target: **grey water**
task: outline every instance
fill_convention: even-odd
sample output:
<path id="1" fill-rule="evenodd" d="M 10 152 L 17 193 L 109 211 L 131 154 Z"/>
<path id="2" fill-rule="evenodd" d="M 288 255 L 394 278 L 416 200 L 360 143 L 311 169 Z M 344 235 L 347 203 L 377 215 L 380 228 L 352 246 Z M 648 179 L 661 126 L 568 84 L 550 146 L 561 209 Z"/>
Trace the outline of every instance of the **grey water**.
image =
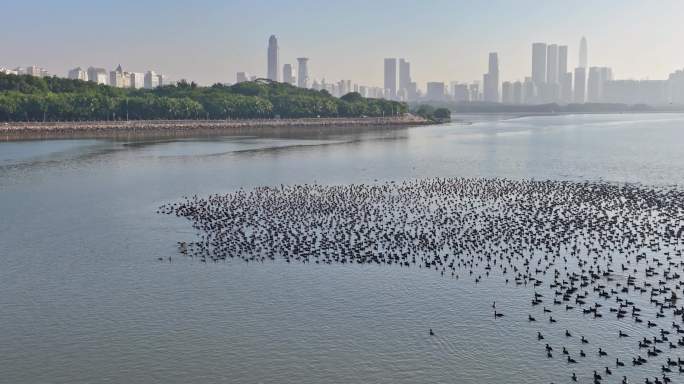
<path id="1" fill-rule="evenodd" d="M 610 316 L 590 323 L 577 312 L 553 313 L 561 325 L 528 324 L 529 300 L 534 288 L 505 285 L 499 276 L 476 283 L 466 278 L 456 280 L 431 270 L 381 265 L 327 265 L 230 262 L 206 265 L 183 258 L 177 251 L 176 241 L 194 241 L 197 232 L 183 219 L 154 213 L 159 206 L 195 194 L 203 196 L 266 185 L 314 183 L 327 184 L 371 183 L 433 177 L 473 177 L 523 179 L 584 180 L 664 186 L 684 186 L 684 114 L 627 114 L 550 116 L 493 119 L 465 116 L 472 124 L 455 123 L 443 125 L 389 129 L 305 129 L 284 134 L 255 132 L 238 136 L 129 138 L 0 142 L 0 382 L 13 383 L 418 383 L 570 383 L 570 369 L 561 358 L 548 359 L 535 338 L 537 329 L 548 335 L 549 343 L 563 339 L 556 328 L 579 332 L 615 354 L 634 350 L 614 337 L 617 320 Z M 606 382 L 619 382 L 622 374 L 651 378 L 655 370 L 629 366 Z M 490 308 L 493 299 L 506 318 L 494 319 Z M 613 363 L 595 363 L 594 370 Z"/>

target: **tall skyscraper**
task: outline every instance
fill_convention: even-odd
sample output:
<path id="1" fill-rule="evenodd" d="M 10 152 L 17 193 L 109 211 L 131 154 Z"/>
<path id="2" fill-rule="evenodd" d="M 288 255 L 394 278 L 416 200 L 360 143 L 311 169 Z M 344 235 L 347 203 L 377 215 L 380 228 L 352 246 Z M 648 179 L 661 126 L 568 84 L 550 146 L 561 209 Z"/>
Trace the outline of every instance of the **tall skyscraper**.
<path id="1" fill-rule="evenodd" d="M 283 69 L 283 82 L 285 83 L 294 85 L 294 76 L 293 69 L 291 64 L 284 64 Z"/>
<path id="2" fill-rule="evenodd" d="M 532 81 L 536 87 L 539 87 L 545 83 L 546 83 L 546 75 L 547 65 L 546 63 L 547 47 L 545 43 L 534 43 L 532 46 Z"/>
<path id="3" fill-rule="evenodd" d="M 588 54 L 587 41 L 585 37 L 582 37 L 580 42 L 579 59 L 579 67 L 582 68 L 586 69 L 588 66 Z"/>
<path id="4" fill-rule="evenodd" d="M 389 99 L 395 99 L 397 92 L 397 62 L 396 58 L 384 58 L 384 88 L 386 93 L 385 97 Z"/>
<path id="5" fill-rule="evenodd" d="M 568 48 L 566 45 L 558 46 L 558 75 L 559 91 L 560 101 L 564 103 L 568 103 L 572 101 L 572 73 L 568 73 Z"/>
<path id="6" fill-rule="evenodd" d="M 278 60 L 279 50 L 277 38 L 272 34 L 269 39 L 268 45 L 267 56 L 267 78 L 273 81 L 279 81 L 279 76 L 278 71 L 279 67 Z"/>
<path id="7" fill-rule="evenodd" d="M 559 81 L 562 77 L 562 76 L 568 72 L 568 46 L 564 45 L 560 45 L 562 46 L 558 46 L 558 71 Z"/>
<path id="8" fill-rule="evenodd" d="M 309 79 L 308 64 L 309 59 L 304 57 L 299 57 L 301 58 L 297 58 L 298 64 L 298 72 L 297 83 L 298 87 L 303 88 L 308 88 Z"/>
<path id="9" fill-rule="evenodd" d="M 574 103 L 584 103 L 586 100 L 586 68 L 582 67 L 575 68 L 574 89 Z"/>
<path id="10" fill-rule="evenodd" d="M 558 46 L 555 44 L 550 44 L 547 48 L 547 67 L 546 82 L 550 84 L 557 84 L 558 82 Z"/>
<path id="11" fill-rule="evenodd" d="M 403 58 L 399 60 L 399 85 L 398 89 L 405 95 L 407 94 L 407 91 L 410 87 L 411 80 L 410 69 L 410 63 Z"/>
<path id="12" fill-rule="evenodd" d="M 499 93 L 499 73 L 498 54 L 494 52 L 489 54 L 489 61 L 488 72 L 483 78 L 483 93 L 484 101 L 491 102 L 500 102 Z"/>

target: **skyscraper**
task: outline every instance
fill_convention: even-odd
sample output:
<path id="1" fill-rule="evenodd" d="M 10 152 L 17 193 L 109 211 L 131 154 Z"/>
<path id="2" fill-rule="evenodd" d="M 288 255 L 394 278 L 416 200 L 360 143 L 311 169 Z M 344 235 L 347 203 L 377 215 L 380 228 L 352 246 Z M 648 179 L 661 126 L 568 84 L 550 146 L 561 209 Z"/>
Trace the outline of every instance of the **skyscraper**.
<path id="1" fill-rule="evenodd" d="M 601 68 L 597 67 L 590 67 L 589 69 L 587 85 L 587 102 L 600 102 L 602 93 L 602 85 L 603 81 Z"/>
<path id="2" fill-rule="evenodd" d="M 546 82 L 546 70 L 547 65 L 546 63 L 547 47 L 545 43 L 534 43 L 532 46 L 532 81 L 536 87 L 540 87 L 542 85 Z"/>
<path id="3" fill-rule="evenodd" d="M 562 46 L 558 46 L 558 73 L 559 81 L 562 77 L 562 76 L 568 72 L 568 60 L 567 62 L 568 54 L 568 47 L 565 45 L 560 45 Z"/>
<path id="4" fill-rule="evenodd" d="M 499 75 L 498 54 L 494 52 L 489 54 L 489 61 L 488 72 L 483 78 L 483 85 L 484 101 L 491 102 L 500 102 L 499 93 Z"/>
<path id="5" fill-rule="evenodd" d="M 294 85 L 294 76 L 292 66 L 291 64 L 284 64 L 283 69 L 283 82 L 285 83 Z"/>
<path id="6" fill-rule="evenodd" d="M 385 97 L 389 99 L 395 99 L 397 92 L 397 62 L 396 58 L 384 58 L 384 88 L 386 93 Z"/>
<path id="7" fill-rule="evenodd" d="M 557 84 L 558 82 L 558 46 L 555 44 L 550 44 L 547 48 L 547 67 L 546 82 L 550 84 Z"/>
<path id="8" fill-rule="evenodd" d="M 279 50 L 277 38 L 272 34 L 269 39 L 268 45 L 267 56 L 267 78 L 273 81 L 279 81 L 278 67 L 279 69 L 278 58 Z"/>
<path id="9" fill-rule="evenodd" d="M 585 37 L 582 37 L 580 42 L 579 61 L 579 67 L 582 68 L 586 69 L 588 66 L 588 54 L 587 41 Z"/>
<path id="10" fill-rule="evenodd" d="M 410 68 L 410 63 L 403 58 L 399 60 L 399 85 L 398 89 L 405 95 L 407 95 L 407 90 L 409 89 L 411 81 Z"/>
<path id="11" fill-rule="evenodd" d="M 568 54 L 568 48 L 566 45 L 558 46 L 558 75 L 559 91 L 560 101 L 564 103 L 568 103 L 572 101 L 572 73 L 568 73 L 568 66 L 567 62 Z"/>
<path id="12" fill-rule="evenodd" d="M 303 88 L 308 88 L 309 79 L 308 68 L 308 62 L 309 58 L 301 57 L 297 58 L 298 64 L 298 72 L 297 83 L 298 87 Z"/>

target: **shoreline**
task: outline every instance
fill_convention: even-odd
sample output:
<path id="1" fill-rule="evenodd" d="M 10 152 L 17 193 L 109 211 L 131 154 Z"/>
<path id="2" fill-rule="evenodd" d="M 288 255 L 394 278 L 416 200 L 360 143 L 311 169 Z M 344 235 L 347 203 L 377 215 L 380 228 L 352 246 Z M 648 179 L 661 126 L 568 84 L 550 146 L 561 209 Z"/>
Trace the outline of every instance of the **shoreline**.
<path id="1" fill-rule="evenodd" d="M 113 137 L 133 135 L 183 135 L 234 133 L 244 130 L 253 130 L 276 131 L 305 128 L 313 129 L 318 128 L 339 128 L 343 127 L 356 128 L 413 126 L 434 124 L 434 122 L 412 114 L 408 114 L 398 117 L 323 118 L 271 119 L 217 120 L 142 120 L 120 121 L 87 121 L 65 122 L 8 122 L 0 123 L 0 141 L 8 141 L 42 139 Z"/>

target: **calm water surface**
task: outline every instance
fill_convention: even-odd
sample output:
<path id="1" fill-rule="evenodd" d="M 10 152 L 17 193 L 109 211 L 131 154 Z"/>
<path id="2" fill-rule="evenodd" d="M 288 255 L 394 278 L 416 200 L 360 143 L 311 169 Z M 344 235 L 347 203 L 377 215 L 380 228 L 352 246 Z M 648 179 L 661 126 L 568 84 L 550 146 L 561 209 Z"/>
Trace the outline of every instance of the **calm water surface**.
<path id="1" fill-rule="evenodd" d="M 115 139 L 0 142 L 0 383 L 188 383 L 363 383 L 528 383 L 569 382 L 569 369 L 560 359 L 548 360 L 532 338 L 549 325 L 526 322 L 532 287 L 509 287 L 497 276 L 476 285 L 469 279 L 454 280 L 425 269 L 356 265 L 247 264 L 240 262 L 206 265 L 180 258 L 175 242 L 195 240 L 195 232 L 186 220 L 155 214 L 157 207 L 185 196 L 221 193 L 254 186 L 305 183 L 337 184 L 366 183 L 440 176 L 493 177 L 524 179 L 599 180 L 657 185 L 684 185 L 684 114 L 529 117 L 505 120 L 476 119 L 475 123 L 374 131 L 305 131 L 283 135 L 249 135 L 203 138 Z M 625 347 L 614 340 L 615 320 L 611 317 L 587 325 L 580 314 L 554 312 L 566 328 L 582 330 L 588 337 L 617 352 Z M 494 321 L 490 306 L 494 297 L 507 318 Z M 427 328 L 436 329 L 437 337 L 428 337 Z M 640 375 L 633 367 L 626 367 L 624 372 Z M 172 255 L 172 263 L 156 261 Z"/>

